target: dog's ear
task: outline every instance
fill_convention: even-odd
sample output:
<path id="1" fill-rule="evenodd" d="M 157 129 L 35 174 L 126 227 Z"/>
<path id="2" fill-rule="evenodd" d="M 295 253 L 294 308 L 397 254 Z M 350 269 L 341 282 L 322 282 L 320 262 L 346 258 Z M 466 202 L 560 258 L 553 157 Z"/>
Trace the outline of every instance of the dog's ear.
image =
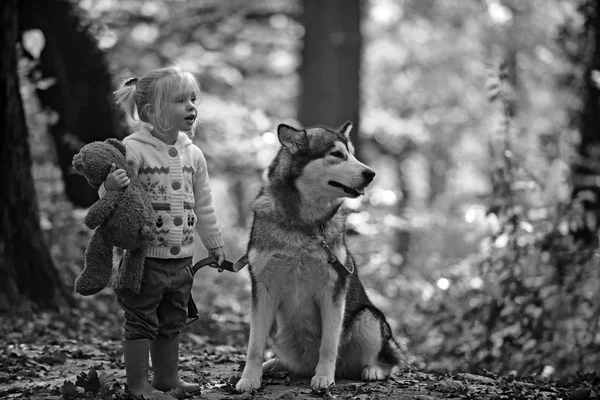
<path id="1" fill-rule="evenodd" d="M 308 146 L 308 138 L 306 132 L 303 130 L 298 130 L 290 126 L 281 123 L 278 127 L 278 137 L 281 144 L 285 147 L 293 154 L 305 150 Z"/>
<path id="2" fill-rule="evenodd" d="M 349 136 L 352 129 L 353 125 L 351 121 L 347 121 L 337 129 L 339 132 L 343 133 L 346 138 L 349 139 L 350 136 Z"/>

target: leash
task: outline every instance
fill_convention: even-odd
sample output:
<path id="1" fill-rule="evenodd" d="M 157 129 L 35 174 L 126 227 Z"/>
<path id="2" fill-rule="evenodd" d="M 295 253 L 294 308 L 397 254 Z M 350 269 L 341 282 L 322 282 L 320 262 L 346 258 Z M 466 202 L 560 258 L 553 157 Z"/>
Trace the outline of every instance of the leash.
<path id="1" fill-rule="evenodd" d="M 338 258 L 334 255 L 332 251 L 326 242 L 323 234 L 324 230 L 324 224 L 321 223 L 319 226 L 319 233 L 315 235 L 316 234 L 311 234 L 304 231 L 292 224 L 291 220 L 287 219 L 289 225 L 295 229 L 303 234 L 312 238 L 316 240 L 325 251 L 328 257 L 327 261 L 334 269 L 340 276 L 344 277 L 354 272 L 354 266 L 352 265 L 348 267 L 340 262 Z"/>
<path id="2" fill-rule="evenodd" d="M 248 255 L 246 253 L 234 263 L 230 261 L 224 260 L 220 266 L 217 263 L 212 257 L 203 258 L 192 266 L 192 271 L 194 275 L 200 269 L 206 266 L 210 266 L 219 270 L 219 272 L 226 270 L 236 273 L 245 267 L 248 263 Z M 188 301 L 187 318 L 186 326 L 199 319 L 199 313 L 191 293 Z"/>
<path id="3" fill-rule="evenodd" d="M 230 261 L 224 260 L 220 266 L 217 263 L 212 257 L 208 257 L 201 260 L 197 262 L 193 265 L 192 270 L 194 274 L 200 269 L 206 266 L 210 266 L 221 271 L 225 270 L 236 273 L 245 267 L 248 263 L 248 258 L 247 254 L 245 254 L 234 263 Z"/>

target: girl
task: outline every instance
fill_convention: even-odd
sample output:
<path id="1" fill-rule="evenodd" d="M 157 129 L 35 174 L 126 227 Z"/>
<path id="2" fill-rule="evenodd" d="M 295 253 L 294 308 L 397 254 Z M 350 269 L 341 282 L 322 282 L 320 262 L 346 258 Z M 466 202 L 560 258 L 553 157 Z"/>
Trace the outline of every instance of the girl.
<path id="1" fill-rule="evenodd" d="M 140 396 L 177 388 L 192 391 L 199 389 L 199 385 L 185 382 L 178 375 L 179 334 L 186 324 L 188 303 L 193 281 L 192 263 L 194 234 L 195 229 L 209 253 L 220 265 L 225 259 L 222 235 L 213 207 L 206 162 L 202 152 L 184 132 L 193 132 L 197 119 L 196 103 L 199 95 L 199 86 L 192 74 L 177 67 L 168 67 L 149 72 L 142 77 L 128 80 L 123 87 L 115 92 L 116 101 L 132 119 L 137 114 L 146 125 L 123 140 L 127 150 L 126 158 L 132 174 L 143 184 L 154 208 L 156 219 L 156 239 L 152 242 L 146 255 L 142 285 L 139 294 L 128 290 L 116 290 L 118 302 L 125 313 L 123 349 L 128 387 L 133 394 Z M 99 191 L 101 195 L 107 190 L 118 190 L 129 185 L 129 178 L 123 169 L 110 172 Z M 154 371 L 152 385 L 148 380 L 148 354 L 150 350 Z"/>

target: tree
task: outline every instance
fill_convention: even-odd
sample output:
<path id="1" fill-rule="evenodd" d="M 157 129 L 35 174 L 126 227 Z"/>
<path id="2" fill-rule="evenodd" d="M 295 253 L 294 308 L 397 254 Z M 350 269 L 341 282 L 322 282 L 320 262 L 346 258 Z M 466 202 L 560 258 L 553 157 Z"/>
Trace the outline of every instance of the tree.
<path id="1" fill-rule="evenodd" d="M 2 98 L 3 126 L 1 139 L 3 176 L 0 187 L 5 198 L 1 204 L 2 228 L 0 232 L 0 269 L 5 277 L 1 282 L 0 311 L 23 300 L 30 300 L 40 308 L 59 308 L 73 305 L 73 298 L 63 282 L 50 254 L 39 224 L 39 214 L 31 171 L 31 157 L 17 71 L 18 56 L 37 58 L 21 46 L 22 54 L 16 51 L 22 33 L 31 29 L 39 29 L 44 35 L 45 43 L 34 72 L 45 78 L 52 78 L 55 84 L 37 90 L 42 107 L 55 111 L 59 117 L 57 122 L 50 127 L 63 177 L 68 198 L 77 206 L 90 206 L 98 196 L 82 177 L 71 170 L 71 158 L 85 143 L 110 137 L 123 138 L 126 129 L 120 124 L 111 99 L 112 84 L 107 66 L 95 40 L 72 2 L 63 0 L 40 2 L 32 0 L 11 0 L 2 4 L 4 56 L 2 60 Z"/>
<path id="2" fill-rule="evenodd" d="M 70 296 L 60 280 L 42 233 L 39 222 L 39 214 L 30 166 L 31 160 L 29 148 L 28 137 L 17 72 L 18 12 L 18 0 L 6 0 L 0 7 L 0 15 L 3 28 L 0 34 L 4 51 L 0 66 L 0 77 L 2 85 L 0 96 L 0 106 L 2 114 L 2 126 L 0 138 L 0 162 L 1 168 L 0 191 L 4 199 L 0 202 L 0 272 L 2 276 L 0 283 L 0 311 L 6 311 L 11 305 L 18 304 L 21 300 L 28 299 L 37 305 L 44 308 L 57 307 L 70 303 Z"/>
<path id="3" fill-rule="evenodd" d="M 598 246 L 598 220 L 600 216 L 600 191 L 598 183 L 600 176 L 600 89 L 595 75 L 600 67 L 600 0 L 586 0 L 581 3 L 580 9 L 586 21 L 582 44 L 580 48 L 581 56 L 580 60 L 583 70 L 581 88 L 582 108 L 577 122 L 581 139 L 577 151 L 579 156 L 573 168 L 574 178 L 574 185 L 572 197 L 575 202 L 581 204 L 584 215 L 578 228 L 574 233 L 576 238 L 581 240 L 581 244 Z"/>
<path id="4" fill-rule="evenodd" d="M 50 132 L 54 141 L 59 166 L 63 175 L 67 197 L 77 206 L 87 207 L 97 200 L 96 191 L 90 187 L 82 176 L 73 172 L 71 165 L 72 158 L 85 143 L 112 137 L 122 139 L 126 134 L 125 126 L 119 122 L 112 98 L 112 87 L 111 78 L 102 52 L 98 47 L 97 41 L 91 34 L 93 28 L 88 25 L 72 1 L 60 0 L 39 1 L 35 0 L 21 0 L 19 4 L 19 26 L 21 32 L 31 29 L 38 29 L 42 31 L 46 39 L 37 70 L 42 77 L 54 79 L 55 84 L 47 88 L 39 89 L 37 93 L 43 108 L 55 111 L 60 117 L 56 124 L 50 126 Z"/>
<path id="5" fill-rule="evenodd" d="M 354 125 L 352 137 L 357 153 L 360 159 L 360 139 L 358 132 L 360 121 L 360 71 L 361 45 L 360 22 L 362 6 L 362 0 L 329 0 L 325 2 L 317 0 L 303 0 L 303 23 L 305 30 L 300 71 L 301 83 L 298 118 L 303 125 L 321 124 L 336 127 L 348 120 L 352 121 Z"/>

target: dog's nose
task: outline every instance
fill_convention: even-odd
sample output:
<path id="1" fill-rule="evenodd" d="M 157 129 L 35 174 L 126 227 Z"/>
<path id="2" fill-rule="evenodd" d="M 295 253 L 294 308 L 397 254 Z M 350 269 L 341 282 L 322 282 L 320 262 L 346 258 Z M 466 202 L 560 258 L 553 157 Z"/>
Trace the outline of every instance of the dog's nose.
<path id="1" fill-rule="evenodd" d="M 370 183 L 373 179 L 376 174 L 373 170 L 369 169 L 365 169 L 367 170 L 363 170 L 362 175 L 366 182 Z"/>

